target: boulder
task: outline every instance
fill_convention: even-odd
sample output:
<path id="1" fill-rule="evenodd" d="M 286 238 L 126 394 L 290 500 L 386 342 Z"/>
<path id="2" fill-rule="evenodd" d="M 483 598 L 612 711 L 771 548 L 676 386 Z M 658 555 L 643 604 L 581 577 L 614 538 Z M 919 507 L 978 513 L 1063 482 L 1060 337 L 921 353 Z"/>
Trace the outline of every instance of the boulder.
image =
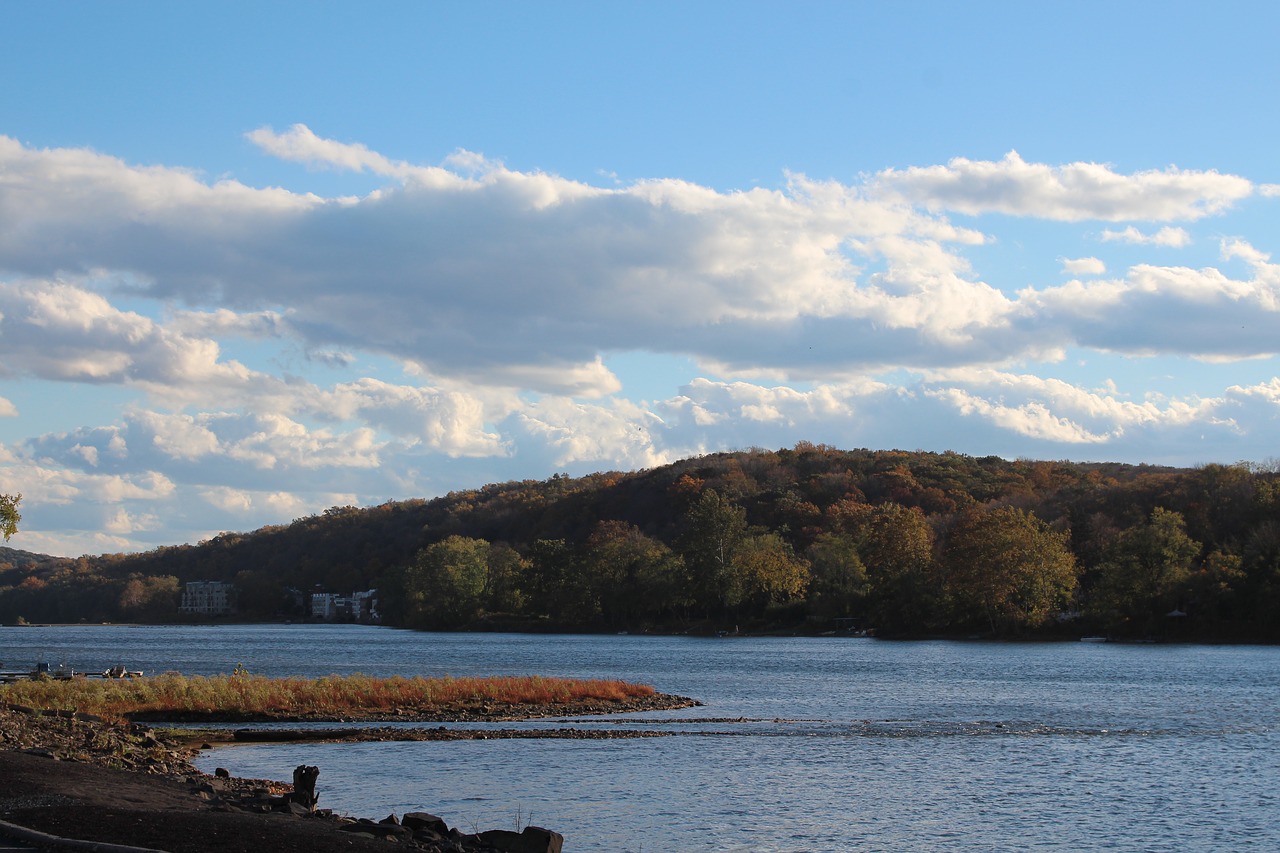
<path id="1" fill-rule="evenodd" d="M 415 831 L 422 830 L 429 830 L 443 836 L 448 836 L 449 828 L 444 820 L 436 815 L 424 812 L 410 812 L 405 814 L 401 820 L 402 825 Z"/>
<path id="2" fill-rule="evenodd" d="M 563 835 L 541 827 L 529 826 L 519 833 L 505 830 L 492 830 L 479 833 L 478 838 L 486 845 L 504 853 L 562 853 Z"/>

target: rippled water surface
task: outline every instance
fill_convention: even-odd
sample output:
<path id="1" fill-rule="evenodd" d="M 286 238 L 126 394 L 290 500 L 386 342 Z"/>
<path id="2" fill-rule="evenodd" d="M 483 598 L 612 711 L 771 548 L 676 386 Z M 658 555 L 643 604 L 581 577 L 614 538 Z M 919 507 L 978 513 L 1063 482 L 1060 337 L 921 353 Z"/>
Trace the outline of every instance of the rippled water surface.
<path id="1" fill-rule="evenodd" d="M 26 668 L 38 658 L 94 671 L 120 662 L 132 669 L 207 674 L 230 671 L 238 664 L 267 675 L 351 673 L 421 675 L 541 674 L 632 679 L 704 701 L 703 708 L 576 722 L 575 726 L 670 731 L 670 737 L 597 741 L 536 740 L 243 746 L 215 751 L 203 760 L 238 775 L 287 779 L 300 762 L 320 766 L 322 804 L 360 817 L 429 810 L 464 829 L 509 828 L 528 821 L 562 831 L 569 851 L 922 851 L 1059 850 L 1181 851 L 1280 850 L 1280 648 L 1257 647 L 1066 644 L 893 643 L 874 640 L 425 634 L 357 626 L 0 628 L 0 658 L 7 668 Z"/>

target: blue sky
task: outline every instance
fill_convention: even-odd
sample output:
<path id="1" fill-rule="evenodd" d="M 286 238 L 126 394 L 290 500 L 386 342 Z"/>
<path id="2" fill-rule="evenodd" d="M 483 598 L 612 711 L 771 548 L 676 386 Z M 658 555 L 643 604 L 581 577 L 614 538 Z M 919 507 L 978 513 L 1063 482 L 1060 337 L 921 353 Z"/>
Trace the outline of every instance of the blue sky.
<path id="1" fill-rule="evenodd" d="M 801 442 L 1038 458 L 1191 464 L 1273 460 L 1280 404 L 1280 263 L 1273 263 L 1280 201 L 1278 12 L 1264 3 L 694 3 L 153 3 L 0 5 L 6 48 L 0 55 L 0 491 L 23 493 L 23 527 L 10 546 L 63 555 L 140 550 L 283 522 L 336 505 L 368 505 L 504 480 L 649 467 L 698 453 Z"/>

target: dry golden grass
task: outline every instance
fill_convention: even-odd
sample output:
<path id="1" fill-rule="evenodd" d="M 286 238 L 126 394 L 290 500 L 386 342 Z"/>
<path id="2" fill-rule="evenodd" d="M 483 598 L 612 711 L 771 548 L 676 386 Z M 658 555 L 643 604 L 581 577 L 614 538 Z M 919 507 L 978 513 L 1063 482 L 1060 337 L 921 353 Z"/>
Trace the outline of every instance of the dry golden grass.
<path id="1" fill-rule="evenodd" d="M 0 701 L 45 710 L 71 710 L 119 720 L 135 714 L 216 715 L 256 716 L 352 716 L 406 709 L 419 713 L 471 706 L 567 705 L 597 702 L 621 702 L 655 695 L 652 687 L 611 680 L 587 680 L 524 676 L 451 678 L 332 676 L 317 679 L 264 677 L 241 672 L 210 677 L 173 674 L 121 680 L 82 679 L 24 681 L 0 687 Z"/>

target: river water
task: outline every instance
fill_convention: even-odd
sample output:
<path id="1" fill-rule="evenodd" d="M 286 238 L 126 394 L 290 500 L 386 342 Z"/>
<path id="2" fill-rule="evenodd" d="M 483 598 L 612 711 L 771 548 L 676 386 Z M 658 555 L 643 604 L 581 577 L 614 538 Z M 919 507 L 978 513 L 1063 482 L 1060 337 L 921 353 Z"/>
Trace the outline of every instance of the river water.
<path id="1" fill-rule="evenodd" d="M 430 634 L 362 626 L 269 625 L 202 627 L 97 626 L 0 628 L 0 659 L 7 669 L 25 669 L 39 659 L 97 671 L 119 663 L 151 673 L 220 674 L 242 664 L 255 674 L 316 676 L 337 673 L 440 675 L 535 674 L 626 679 L 702 700 L 703 708 L 574 722 L 585 727 L 631 727 L 672 732 L 671 737 L 605 740 L 482 740 L 420 743 L 243 745 L 206 753 L 201 768 L 227 767 L 235 776 L 288 779 L 297 764 L 319 765 L 321 805 L 361 817 L 430 810 L 461 830 L 511 828 L 531 822 L 563 832 L 568 851 L 1000 851 L 1033 850 L 1195 851 L 1280 850 L 1280 648 L 1236 646 L 891 642 L 864 639 Z"/>

